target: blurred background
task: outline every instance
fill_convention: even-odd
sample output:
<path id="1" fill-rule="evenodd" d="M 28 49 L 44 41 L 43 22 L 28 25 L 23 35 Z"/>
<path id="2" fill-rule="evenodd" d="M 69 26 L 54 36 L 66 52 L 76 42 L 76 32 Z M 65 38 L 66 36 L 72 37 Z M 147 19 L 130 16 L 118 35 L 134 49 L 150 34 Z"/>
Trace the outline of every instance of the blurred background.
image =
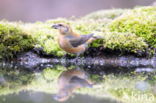
<path id="1" fill-rule="evenodd" d="M 78 17 L 83 16 L 91 12 L 92 12 L 103 9 L 122 8 L 132 8 L 136 6 L 150 5 L 154 3 L 156 0 L 0 0 L 0 19 L 6 19 L 10 21 L 21 21 L 28 22 L 43 21 L 59 17 L 67 17 L 76 16 Z"/>

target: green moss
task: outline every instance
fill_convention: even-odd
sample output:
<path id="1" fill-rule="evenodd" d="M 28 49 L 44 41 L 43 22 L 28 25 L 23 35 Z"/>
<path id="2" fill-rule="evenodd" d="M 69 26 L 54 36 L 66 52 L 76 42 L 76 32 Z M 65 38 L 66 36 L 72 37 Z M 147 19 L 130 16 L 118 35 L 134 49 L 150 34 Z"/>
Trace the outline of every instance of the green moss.
<path id="1" fill-rule="evenodd" d="M 96 47 L 103 46 L 104 48 L 108 48 L 112 50 L 118 50 L 122 52 L 120 53 L 128 52 L 126 51 L 131 52 L 136 54 L 145 53 L 148 48 L 152 54 L 152 49 L 150 48 L 155 48 L 156 46 L 156 7 L 140 7 L 130 10 L 115 9 L 113 10 L 104 10 L 89 14 L 88 15 L 81 18 L 69 19 L 61 18 L 45 21 L 47 22 L 27 23 L 19 23 L 3 21 L 0 22 L 0 58 L 10 58 L 14 57 L 17 53 L 25 51 L 32 48 L 43 48 L 43 52 L 44 51 L 48 54 L 52 54 L 56 56 L 62 56 L 66 54 L 59 46 L 57 42 L 57 39 L 58 31 L 51 28 L 52 25 L 56 23 L 65 23 L 70 24 L 74 31 L 80 34 L 86 34 L 93 33 L 97 35 L 99 35 L 103 37 L 103 39 L 94 41 L 90 46 L 91 47 Z"/>
<path id="2" fill-rule="evenodd" d="M 120 16 L 110 23 L 108 27 L 111 30 L 109 31 L 115 32 L 113 31 L 125 33 L 126 32 L 133 33 L 137 35 L 138 37 L 142 37 L 150 47 L 156 47 L 156 7 L 139 7 L 141 8 L 136 8 L 132 10 L 130 10 Z"/>
<path id="3" fill-rule="evenodd" d="M 24 31 L 29 34 L 31 34 L 32 38 L 36 41 L 34 47 L 37 48 L 43 48 L 44 51 L 48 54 L 53 54 L 57 56 L 61 56 L 64 55 L 65 52 L 60 49 L 57 42 L 57 32 L 52 29 L 51 28 L 52 23 L 51 25 L 49 24 L 40 23 L 36 23 L 34 24 L 26 24 L 22 26 L 23 31 Z"/>
<path id="4" fill-rule="evenodd" d="M 31 35 L 32 37 L 36 42 L 35 41 L 35 46 L 33 47 L 39 48 L 43 48 L 44 51 L 48 54 L 52 54 L 56 56 L 61 56 L 65 55 L 65 53 L 59 46 L 57 40 L 58 30 L 52 29 L 51 26 L 56 23 L 65 23 L 70 24 L 70 25 L 75 32 L 82 34 L 87 34 L 92 33 L 96 30 L 100 30 L 99 29 L 104 27 L 104 25 L 102 24 L 99 26 L 96 25 L 100 22 L 99 21 L 97 22 L 85 20 L 69 20 L 61 18 L 58 18 L 60 19 L 46 21 L 45 23 L 39 22 L 38 22 L 34 24 L 24 24 L 22 27 L 23 31 Z M 91 25 L 88 24 L 91 23 Z"/>
<path id="5" fill-rule="evenodd" d="M 60 74 L 60 72 L 63 72 L 57 69 L 55 69 L 47 68 L 43 70 L 43 75 L 46 81 L 47 80 L 54 80 L 58 78 Z"/>
<path id="6" fill-rule="evenodd" d="M 18 26 L 19 25 L 9 23 L 7 22 L 0 22 L 0 58 L 4 57 L 7 58 L 11 58 L 16 55 L 16 53 L 27 50 L 33 47 L 33 41 L 30 36 L 29 36 L 22 31 Z"/>
<path id="7" fill-rule="evenodd" d="M 102 19 L 113 19 L 119 16 L 128 10 L 124 9 L 113 9 L 111 10 L 102 10 L 91 13 L 83 17 L 85 19 L 95 19 L 93 20 Z"/>
<path id="8" fill-rule="evenodd" d="M 146 50 L 150 47 L 154 48 L 155 46 L 155 21 L 155 8 L 153 7 L 140 7 L 142 8 L 137 8 L 130 10 L 123 10 L 119 9 L 115 10 L 97 11 L 99 12 L 92 13 L 86 16 L 79 21 L 78 29 L 81 34 L 84 33 L 90 33 L 92 32 L 103 37 L 103 40 L 97 40 L 90 45 L 92 47 L 96 47 L 103 46 L 104 48 L 108 48 L 112 50 L 118 50 L 122 52 L 120 53 L 128 52 L 137 54 L 142 55 L 146 52 Z M 136 25 L 138 24 L 132 25 L 134 24 L 127 24 L 130 23 L 136 23 L 135 20 L 136 18 L 138 21 L 141 16 L 143 18 L 139 21 L 145 21 L 146 26 L 141 24 Z M 131 16 L 135 18 L 135 19 L 132 19 L 128 17 Z M 146 18 L 146 16 L 150 16 L 150 19 Z M 141 35 L 147 35 L 148 33 L 148 36 L 145 37 Z M 136 15 L 140 16 L 137 19 Z M 152 53 L 152 50 L 148 52 L 151 52 L 148 54 Z M 89 32 L 84 32 L 84 31 L 88 31 Z M 126 15 L 129 14 L 129 16 Z M 124 20 L 124 21 L 122 20 L 123 18 Z M 124 31 L 119 31 L 122 30 Z M 142 34 L 145 33 L 147 34 Z M 121 28 L 120 26 L 121 24 Z"/>
<path id="9" fill-rule="evenodd" d="M 144 52 L 145 48 L 147 48 L 148 45 L 145 43 L 143 38 L 139 37 L 138 38 L 135 34 L 129 33 L 123 33 L 111 32 L 107 32 L 106 34 L 105 32 L 105 37 L 103 46 L 106 48 L 108 48 L 114 50 L 119 49 L 121 51 L 127 51 L 135 53 L 138 53 L 140 51 Z"/>

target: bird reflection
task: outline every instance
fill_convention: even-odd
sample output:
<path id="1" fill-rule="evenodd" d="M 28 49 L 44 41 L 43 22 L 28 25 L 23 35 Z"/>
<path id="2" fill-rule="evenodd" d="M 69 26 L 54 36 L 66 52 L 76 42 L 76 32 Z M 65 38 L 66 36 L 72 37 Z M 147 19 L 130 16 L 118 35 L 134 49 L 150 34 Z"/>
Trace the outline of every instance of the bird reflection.
<path id="1" fill-rule="evenodd" d="M 78 69 L 80 70 L 76 69 L 70 69 L 72 70 L 68 70 L 61 73 L 58 79 L 58 92 L 54 97 L 55 100 L 62 102 L 68 100 L 71 95 L 72 95 L 73 91 L 79 88 L 86 87 L 87 87 L 91 88 L 93 85 L 93 83 L 89 80 L 88 75 L 85 71 Z"/>

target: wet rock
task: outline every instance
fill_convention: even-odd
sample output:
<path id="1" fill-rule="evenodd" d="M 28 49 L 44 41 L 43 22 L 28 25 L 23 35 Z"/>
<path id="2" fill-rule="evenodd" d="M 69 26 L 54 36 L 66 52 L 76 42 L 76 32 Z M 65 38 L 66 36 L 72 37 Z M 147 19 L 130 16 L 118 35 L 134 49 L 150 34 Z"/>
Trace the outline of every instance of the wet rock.
<path id="1" fill-rule="evenodd" d="M 107 66 L 105 65 L 112 66 L 129 67 L 143 67 L 150 66 L 151 68 L 155 68 L 156 66 L 156 58 L 154 57 L 149 59 L 145 58 L 139 58 L 132 56 L 120 56 L 122 57 L 116 56 L 117 57 L 113 56 L 107 57 L 103 56 L 97 57 L 91 58 L 93 57 L 86 57 L 68 58 L 48 58 L 39 56 L 39 55 L 32 51 L 31 51 L 24 53 L 18 56 L 17 61 L 14 61 L 18 64 L 24 66 L 28 68 L 33 68 L 40 65 L 41 67 L 53 65 L 51 64 L 59 64 L 69 66 L 67 65 L 72 65 L 83 66 L 87 65 L 88 67 L 92 65 L 95 66 Z"/>
<path id="2" fill-rule="evenodd" d="M 50 62 L 50 59 L 43 58 L 31 51 L 29 52 L 27 52 L 22 54 L 17 57 L 17 61 L 16 62 L 20 65 L 22 65 L 28 68 L 32 68 L 38 65 Z"/>

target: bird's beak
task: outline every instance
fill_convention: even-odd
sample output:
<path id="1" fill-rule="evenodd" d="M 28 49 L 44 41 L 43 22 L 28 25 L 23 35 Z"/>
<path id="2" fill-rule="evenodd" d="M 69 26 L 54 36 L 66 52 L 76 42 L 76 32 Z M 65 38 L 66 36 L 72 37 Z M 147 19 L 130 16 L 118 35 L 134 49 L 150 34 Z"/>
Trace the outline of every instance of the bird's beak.
<path id="1" fill-rule="evenodd" d="M 58 100 L 59 100 L 60 98 L 62 98 L 57 95 L 53 95 L 53 99 Z"/>
<path id="2" fill-rule="evenodd" d="M 54 24 L 53 26 L 52 24 L 52 28 L 57 29 L 59 28 L 59 25 L 58 24 Z"/>

